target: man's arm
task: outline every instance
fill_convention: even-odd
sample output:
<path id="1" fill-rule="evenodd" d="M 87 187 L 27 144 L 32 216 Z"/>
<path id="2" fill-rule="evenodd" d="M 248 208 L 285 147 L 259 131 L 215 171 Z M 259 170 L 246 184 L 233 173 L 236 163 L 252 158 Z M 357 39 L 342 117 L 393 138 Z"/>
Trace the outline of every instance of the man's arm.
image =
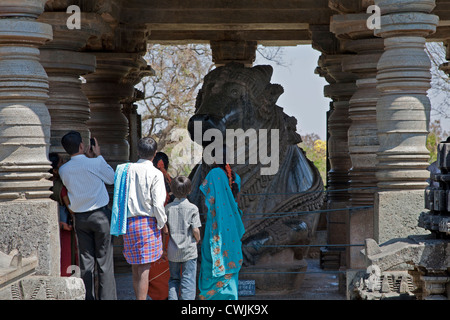
<path id="1" fill-rule="evenodd" d="M 97 157 L 97 158 L 99 162 L 98 171 L 98 175 L 101 180 L 105 183 L 110 185 L 114 184 L 114 179 L 115 173 L 111 166 L 105 160 L 101 155 Z"/>
<path id="2" fill-rule="evenodd" d="M 155 217 L 157 218 L 158 229 L 162 229 L 167 221 L 167 217 L 165 211 L 164 204 L 166 196 L 166 190 L 162 173 L 158 171 L 153 182 L 151 186 L 151 199 L 152 203 L 151 204 L 153 208 Z"/>
<path id="3" fill-rule="evenodd" d="M 95 140 L 95 145 L 91 146 L 92 147 L 88 149 L 87 153 L 91 153 L 89 154 L 85 154 L 90 158 L 94 157 L 98 159 L 97 161 L 99 161 L 98 170 L 97 174 L 101 180 L 105 183 L 110 185 L 114 184 L 114 176 L 115 172 L 112 168 L 101 155 L 101 151 L 100 147 L 96 138 L 92 138 Z"/>

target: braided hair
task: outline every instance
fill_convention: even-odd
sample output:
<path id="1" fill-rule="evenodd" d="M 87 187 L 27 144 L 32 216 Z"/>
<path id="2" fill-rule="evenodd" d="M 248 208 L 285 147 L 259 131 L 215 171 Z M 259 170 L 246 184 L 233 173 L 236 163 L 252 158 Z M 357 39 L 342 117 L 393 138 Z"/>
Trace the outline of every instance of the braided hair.
<path id="1" fill-rule="evenodd" d="M 223 161 L 219 164 L 216 163 L 215 166 L 221 168 L 225 173 L 227 175 L 230 188 L 235 199 L 237 202 L 237 196 L 239 192 L 239 188 L 237 183 L 235 181 L 236 177 L 236 173 L 232 170 L 230 165 L 226 162 L 226 146 L 223 146 Z"/>

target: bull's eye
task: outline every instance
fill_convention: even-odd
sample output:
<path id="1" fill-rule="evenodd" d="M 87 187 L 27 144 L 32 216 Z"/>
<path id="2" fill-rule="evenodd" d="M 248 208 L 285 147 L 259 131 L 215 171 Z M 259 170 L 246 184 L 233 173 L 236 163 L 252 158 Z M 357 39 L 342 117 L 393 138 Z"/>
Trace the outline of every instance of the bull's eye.
<path id="1" fill-rule="evenodd" d="M 233 88 L 234 89 L 231 89 L 230 93 L 233 98 L 237 98 L 239 95 L 239 94 L 238 90 Z"/>

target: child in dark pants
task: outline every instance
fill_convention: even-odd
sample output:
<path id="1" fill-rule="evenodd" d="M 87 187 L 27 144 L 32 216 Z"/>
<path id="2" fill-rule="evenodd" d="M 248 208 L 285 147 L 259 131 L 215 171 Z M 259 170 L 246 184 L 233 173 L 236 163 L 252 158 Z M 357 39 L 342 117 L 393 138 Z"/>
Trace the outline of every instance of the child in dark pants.
<path id="1" fill-rule="evenodd" d="M 200 233 L 199 228 L 201 225 L 198 208 L 185 197 L 191 192 L 191 182 L 187 177 L 179 176 L 171 180 L 171 190 L 175 197 L 174 201 L 168 204 L 165 208 L 168 220 L 167 221 L 170 237 L 167 252 L 169 261 L 170 275 L 168 300 L 194 300 L 196 291 L 197 249 L 197 244 L 200 240 Z"/>

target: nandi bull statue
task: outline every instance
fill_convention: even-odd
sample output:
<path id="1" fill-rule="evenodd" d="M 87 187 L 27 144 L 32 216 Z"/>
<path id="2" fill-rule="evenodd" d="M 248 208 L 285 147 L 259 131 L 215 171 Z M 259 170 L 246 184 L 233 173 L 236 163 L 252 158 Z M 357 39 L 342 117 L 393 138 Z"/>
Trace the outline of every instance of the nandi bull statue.
<path id="1" fill-rule="evenodd" d="M 215 133 L 220 133 L 227 147 L 227 159 L 232 168 L 241 178 L 240 208 L 244 211 L 242 217 L 246 231 L 242 239 L 244 260 L 240 279 L 255 279 L 256 288 L 262 291 L 292 291 L 297 289 L 303 278 L 302 274 L 292 272 L 306 270 L 307 265 L 304 259 L 308 251 L 304 245 L 310 244 L 315 232 L 319 217 L 317 213 L 306 213 L 321 208 L 324 199 L 323 184 L 318 170 L 305 156 L 304 152 L 296 145 L 302 141 L 300 135 L 296 133 L 296 119 L 285 114 L 282 108 L 276 105 L 277 98 L 284 92 L 282 86 L 270 83 L 273 70 L 271 66 L 263 65 L 249 68 L 237 63 L 231 63 L 215 69 L 205 76 L 203 85 L 197 96 L 195 115 L 189 119 L 188 130 L 193 140 L 202 145 L 205 152 L 213 143 L 215 138 L 205 138 L 208 129 L 215 129 Z M 190 200 L 198 206 L 201 214 L 207 212 L 203 195 L 199 190 L 200 185 L 211 168 L 211 162 L 205 161 L 205 155 L 202 163 L 197 165 L 191 173 L 192 189 Z M 268 272 L 263 275 L 256 272 Z"/>

